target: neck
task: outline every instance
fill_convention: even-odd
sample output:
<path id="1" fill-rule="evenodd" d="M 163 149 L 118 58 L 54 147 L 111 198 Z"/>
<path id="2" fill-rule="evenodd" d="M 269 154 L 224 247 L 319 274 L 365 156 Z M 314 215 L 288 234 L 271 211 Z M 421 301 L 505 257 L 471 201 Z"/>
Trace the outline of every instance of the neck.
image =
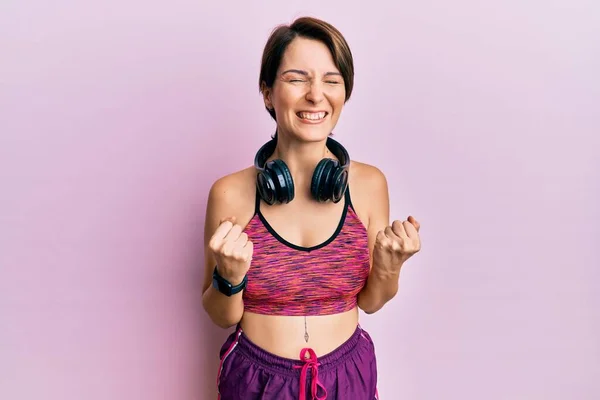
<path id="1" fill-rule="evenodd" d="M 297 188 L 304 192 L 304 189 L 309 190 L 313 173 L 317 164 L 325 157 L 334 158 L 326 145 L 326 141 L 310 142 L 302 142 L 286 136 L 278 135 L 276 148 L 272 157 L 282 159 L 287 165 Z"/>

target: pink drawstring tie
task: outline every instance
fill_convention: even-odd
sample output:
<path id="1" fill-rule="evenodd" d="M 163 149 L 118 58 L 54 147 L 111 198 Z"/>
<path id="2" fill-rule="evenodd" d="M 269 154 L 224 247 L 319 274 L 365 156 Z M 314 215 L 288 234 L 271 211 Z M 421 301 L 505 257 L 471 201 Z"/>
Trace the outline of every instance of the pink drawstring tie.
<path id="1" fill-rule="evenodd" d="M 327 396 L 327 392 L 325 388 L 318 379 L 318 367 L 321 363 L 318 363 L 316 354 L 311 348 L 305 348 L 301 350 L 300 359 L 306 363 L 302 366 L 294 366 L 294 368 L 302 368 L 300 379 L 300 400 L 306 400 L 306 394 L 305 390 L 306 386 L 307 373 L 309 368 L 312 370 L 311 389 L 311 400 L 325 400 Z M 318 397 L 318 389 L 321 388 L 324 393 L 323 397 Z M 307 351 L 310 357 L 306 358 Z"/>

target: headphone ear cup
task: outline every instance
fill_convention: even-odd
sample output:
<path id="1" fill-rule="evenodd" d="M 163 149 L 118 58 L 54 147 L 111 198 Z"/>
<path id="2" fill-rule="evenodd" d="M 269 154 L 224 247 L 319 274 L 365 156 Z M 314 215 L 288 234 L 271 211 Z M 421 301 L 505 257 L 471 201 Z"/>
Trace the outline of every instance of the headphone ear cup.
<path id="1" fill-rule="evenodd" d="M 275 200 L 280 203 L 288 203 L 292 201 L 295 196 L 295 190 L 293 180 L 289 169 L 284 161 L 279 159 L 276 159 L 268 163 L 271 176 L 275 183 Z"/>
<path id="2" fill-rule="evenodd" d="M 338 203 L 344 196 L 347 188 L 348 180 L 348 171 L 344 168 L 338 166 L 333 174 L 331 181 L 331 199 L 334 203 Z"/>
<path id="3" fill-rule="evenodd" d="M 272 205 L 275 203 L 277 198 L 276 193 L 276 187 L 269 169 L 266 168 L 258 174 L 257 179 L 256 185 L 259 195 L 267 204 Z"/>
<path id="4" fill-rule="evenodd" d="M 339 164 L 336 160 L 330 159 L 322 159 L 317 165 L 313 174 L 311 185 L 311 193 L 314 199 L 320 202 L 325 202 L 331 199 L 332 193 L 332 175 Z"/>

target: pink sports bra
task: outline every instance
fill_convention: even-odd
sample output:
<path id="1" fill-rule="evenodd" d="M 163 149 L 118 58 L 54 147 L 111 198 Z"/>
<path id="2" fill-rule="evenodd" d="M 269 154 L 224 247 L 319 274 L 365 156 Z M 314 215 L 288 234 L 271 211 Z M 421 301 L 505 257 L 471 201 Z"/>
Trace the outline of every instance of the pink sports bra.
<path id="1" fill-rule="evenodd" d="M 370 270 L 370 264 L 367 231 L 355 212 L 350 197 L 349 189 L 345 189 L 345 206 L 338 227 L 331 237 L 323 243 L 309 248 L 296 245 L 285 240 L 271 227 L 260 211 L 260 199 L 258 195 L 256 199 L 255 214 L 244 230 L 254 244 L 252 261 L 248 274 L 248 283 L 243 293 L 244 307 L 246 311 L 262 314 L 295 316 L 322 315 L 340 313 L 353 309 L 357 303 L 357 295 L 365 284 Z"/>

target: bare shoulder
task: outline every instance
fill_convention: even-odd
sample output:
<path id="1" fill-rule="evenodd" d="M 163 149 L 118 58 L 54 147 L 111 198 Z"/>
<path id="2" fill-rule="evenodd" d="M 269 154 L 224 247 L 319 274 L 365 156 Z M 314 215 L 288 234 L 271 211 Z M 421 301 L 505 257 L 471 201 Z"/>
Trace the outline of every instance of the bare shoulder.
<path id="1" fill-rule="evenodd" d="M 350 167 L 350 173 L 352 177 L 356 179 L 355 185 L 357 184 L 361 186 L 376 186 L 387 185 L 387 181 L 385 176 L 383 172 L 376 166 L 361 162 L 352 160 Z"/>
<path id="2" fill-rule="evenodd" d="M 212 184 L 209 192 L 206 217 L 208 222 L 208 220 L 216 221 L 217 225 L 222 218 L 235 217 L 239 225 L 246 226 L 254 214 L 255 202 L 255 191 L 256 173 L 254 167 L 249 167 L 221 177 Z"/>
<path id="3" fill-rule="evenodd" d="M 353 160 L 350 165 L 349 180 L 352 202 L 355 209 L 360 218 L 367 227 L 372 219 L 385 219 L 389 209 L 389 197 L 387 179 L 384 173 L 376 166 Z"/>

